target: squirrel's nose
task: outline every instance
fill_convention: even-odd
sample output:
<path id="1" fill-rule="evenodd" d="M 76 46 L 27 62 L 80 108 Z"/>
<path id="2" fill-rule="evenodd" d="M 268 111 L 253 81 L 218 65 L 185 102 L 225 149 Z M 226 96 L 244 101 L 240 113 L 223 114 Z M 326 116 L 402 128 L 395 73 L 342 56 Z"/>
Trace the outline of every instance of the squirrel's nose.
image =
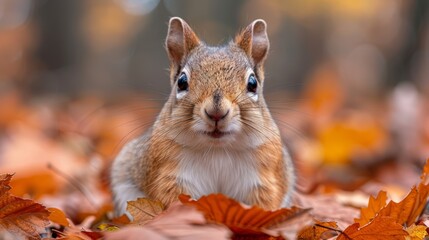
<path id="1" fill-rule="evenodd" d="M 229 113 L 229 109 L 226 111 L 212 110 L 214 111 L 207 111 L 207 109 L 204 110 L 207 117 L 216 122 L 217 122 L 225 118 Z"/>

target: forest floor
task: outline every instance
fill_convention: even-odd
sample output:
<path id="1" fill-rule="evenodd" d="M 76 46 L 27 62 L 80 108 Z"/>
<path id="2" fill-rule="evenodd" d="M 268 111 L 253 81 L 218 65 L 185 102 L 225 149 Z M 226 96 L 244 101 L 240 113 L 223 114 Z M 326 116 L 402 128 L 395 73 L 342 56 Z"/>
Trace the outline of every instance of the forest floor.
<path id="1" fill-rule="evenodd" d="M 195 201 L 182 194 L 173 205 L 166 209 L 161 203 L 142 198 L 128 203 L 128 210 L 133 217 L 133 222 L 125 216 L 113 218 L 111 196 L 108 183 L 109 166 L 122 145 L 146 129 L 153 121 L 160 107 L 158 102 L 147 100 L 149 96 L 125 97 L 111 102 L 95 97 L 84 97 L 74 100 L 63 100 L 56 98 L 29 98 L 18 92 L 11 92 L 0 97 L 0 239 L 171 239 L 325 239 L 426 239 L 429 225 L 426 204 L 429 193 L 429 166 L 425 163 L 429 155 L 429 125 L 428 100 L 406 87 L 378 99 L 368 99 L 357 104 L 349 99 L 322 76 L 304 90 L 302 101 L 289 101 L 273 93 L 268 102 L 271 110 L 282 131 L 286 144 L 291 148 L 297 168 L 298 180 L 297 191 L 292 208 L 269 212 L 257 207 L 245 206 L 219 194 L 210 195 Z M 408 101 L 414 108 L 403 104 Z"/>

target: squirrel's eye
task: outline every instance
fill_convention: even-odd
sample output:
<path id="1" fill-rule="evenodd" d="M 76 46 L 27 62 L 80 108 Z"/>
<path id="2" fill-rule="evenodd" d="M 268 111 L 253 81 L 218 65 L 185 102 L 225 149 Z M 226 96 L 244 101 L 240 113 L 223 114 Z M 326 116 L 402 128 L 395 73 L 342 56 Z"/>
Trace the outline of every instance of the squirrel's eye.
<path id="1" fill-rule="evenodd" d="M 178 91 L 184 91 L 188 90 L 188 78 L 186 74 L 187 73 L 182 72 L 179 76 L 178 80 L 177 81 Z"/>
<path id="2" fill-rule="evenodd" d="M 249 92 L 256 93 L 257 87 L 257 82 L 256 78 L 254 74 L 251 74 L 248 79 L 247 87 L 247 91 Z"/>

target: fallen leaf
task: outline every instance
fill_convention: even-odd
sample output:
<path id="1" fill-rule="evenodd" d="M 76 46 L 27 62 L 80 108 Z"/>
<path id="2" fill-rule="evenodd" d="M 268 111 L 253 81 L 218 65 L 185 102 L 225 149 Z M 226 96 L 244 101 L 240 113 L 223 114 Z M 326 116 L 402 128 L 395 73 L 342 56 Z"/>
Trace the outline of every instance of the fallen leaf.
<path id="1" fill-rule="evenodd" d="M 0 177 L 0 231 L 5 230 L 17 237 L 25 237 L 29 239 L 40 239 L 39 233 L 43 232 L 45 228 L 49 223 L 48 217 L 49 213 L 44 206 L 33 201 L 12 196 L 9 192 L 10 186 L 8 185 L 13 175 L 7 174 L 2 174 Z"/>
<path id="2" fill-rule="evenodd" d="M 350 226 L 343 231 L 336 240 L 371 240 L 400 239 L 404 239 L 408 234 L 401 225 L 396 222 L 394 218 L 382 216 L 377 216 L 368 224 L 362 227 L 361 228 L 359 223 L 355 223 Z"/>
<path id="3" fill-rule="evenodd" d="M 8 192 L 11 188 L 9 185 L 12 177 L 14 175 L 10 174 L 4 174 L 0 175 L 0 196 L 2 196 Z"/>
<path id="4" fill-rule="evenodd" d="M 21 174 L 14 177 L 10 184 L 12 188 L 11 190 L 11 194 L 21 197 L 30 195 L 32 199 L 39 200 L 42 196 L 47 195 L 51 195 L 57 192 L 62 186 L 55 177 L 52 172 L 42 171 L 36 171 L 26 174 Z"/>
<path id="5" fill-rule="evenodd" d="M 57 239 L 66 240 L 96 240 L 101 239 L 105 236 L 98 232 L 83 231 L 77 230 L 73 230 L 67 229 L 66 232 L 62 233 L 62 236 L 59 238 Z"/>
<path id="6" fill-rule="evenodd" d="M 295 205 L 302 208 L 312 208 L 311 214 L 314 218 L 325 222 L 334 221 L 336 222 L 340 229 L 344 229 L 353 223 L 353 218 L 358 216 L 358 210 L 355 208 L 341 204 L 338 200 L 335 195 L 329 195 L 315 194 L 309 195 L 296 193 L 295 198 Z"/>
<path id="7" fill-rule="evenodd" d="M 240 203 L 221 194 L 210 194 L 212 195 L 204 196 L 197 200 L 191 200 L 190 196 L 184 195 L 180 195 L 179 198 L 183 204 L 187 205 L 194 206 L 200 211 L 204 213 L 205 218 L 210 222 L 225 225 L 234 233 L 234 237 L 249 235 L 256 236 L 267 236 L 264 230 L 279 223 L 284 222 L 308 211 L 308 210 L 295 207 L 288 209 L 285 208 L 274 211 L 267 211 L 259 207 L 255 206 L 248 208 L 244 208 Z"/>
<path id="8" fill-rule="evenodd" d="M 422 173 L 420 177 L 421 181 L 421 183 L 426 184 L 429 179 L 429 159 L 427 159 L 426 163 L 423 169 Z"/>
<path id="9" fill-rule="evenodd" d="M 401 201 L 397 203 L 392 201 L 384 208 L 380 210 L 379 215 L 383 216 L 387 216 L 392 218 L 399 224 L 405 224 L 410 227 L 416 220 L 416 218 L 421 214 L 414 210 L 420 194 L 418 190 L 414 186 L 408 195 Z"/>
<path id="10" fill-rule="evenodd" d="M 100 222 L 108 218 L 108 214 L 112 212 L 113 210 L 113 205 L 110 203 L 106 203 L 100 206 L 99 207 L 99 208 L 94 211 L 86 212 L 78 212 L 77 221 L 77 222 L 81 222 L 83 220 L 88 218 L 89 217 L 95 217 L 94 222 Z"/>
<path id="11" fill-rule="evenodd" d="M 128 216 L 124 214 L 120 216 L 112 219 L 112 223 L 114 224 L 121 225 L 125 225 L 130 223 L 130 219 L 127 217 Z"/>
<path id="12" fill-rule="evenodd" d="M 302 230 L 304 226 L 311 226 L 314 224 L 314 220 L 312 214 L 311 216 L 310 211 L 305 211 L 294 217 L 285 221 L 265 229 L 265 227 L 262 231 L 270 236 L 275 237 L 282 237 L 285 239 L 297 239 L 298 233 Z"/>
<path id="13" fill-rule="evenodd" d="M 423 240 L 428 235 L 427 231 L 427 227 L 423 225 L 416 225 L 414 224 L 412 225 L 406 229 L 409 235 L 404 238 L 407 240 Z"/>
<path id="14" fill-rule="evenodd" d="M 396 222 L 402 225 L 410 226 L 415 223 L 417 219 L 421 214 L 426 204 L 429 194 L 429 184 L 425 184 L 426 179 L 428 174 L 429 166 L 429 160 L 425 164 L 424 170 L 421 176 L 421 182 L 417 187 L 413 187 L 407 196 L 401 201 L 397 203 L 392 201 L 384 208 L 380 210 L 379 215 L 384 216 L 388 216 L 394 218 Z"/>
<path id="15" fill-rule="evenodd" d="M 336 222 L 322 222 L 316 221 L 314 225 L 306 227 L 299 232 L 298 235 L 298 239 L 303 240 L 313 240 L 326 239 L 330 238 L 334 236 L 337 236 L 339 231 Z"/>
<path id="16" fill-rule="evenodd" d="M 84 234 L 89 237 L 90 237 L 91 240 L 96 240 L 101 239 L 105 236 L 103 234 L 99 232 L 85 231 L 80 231 Z"/>
<path id="17" fill-rule="evenodd" d="M 111 224 L 107 223 L 103 223 L 99 225 L 98 225 L 97 229 L 99 229 L 101 231 L 105 232 L 105 231 L 109 232 L 116 231 L 120 229 L 118 226 Z"/>
<path id="18" fill-rule="evenodd" d="M 164 207 L 162 203 L 158 201 L 154 201 L 149 199 L 144 198 L 140 198 L 135 201 L 128 201 L 127 207 L 127 211 L 130 213 L 133 218 L 133 223 L 140 224 L 138 225 L 143 225 L 145 224 L 161 213 L 164 209 Z"/>
<path id="19" fill-rule="evenodd" d="M 54 208 L 50 208 L 46 209 L 50 212 L 49 219 L 50 221 L 61 225 L 67 227 L 71 226 L 70 225 L 67 219 L 65 214 L 60 209 Z"/>
<path id="20" fill-rule="evenodd" d="M 138 226 L 134 225 L 123 228 L 115 232 L 109 232 L 105 234 L 105 239 L 110 240 L 144 239 L 159 240 L 177 239 L 181 240 L 206 239 L 208 240 L 229 239 L 231 234 L 229 230 L 223 226 L 212 224 L 208 224 L 202 213 L 196 210 L 194 207 L 183 205 L 179 203 L 172 203 L 168 209 L 143 226 Z"/>
<path id="21" fill-rule="evenodd" d="M 327 164 L 339 165 L 348 163 L 354 158 L 360 159 L 373 157 L 378 154 L 382 153 L 386 146 L 387 138 L 387 133 L 376 117 L 368 113 L 366 113 L 355 111 L 331 121 L 319 129 L 317 133 L 322 149 L 322 157 Z"/>
<path id="22" fill-rule="evenodd" d="M 96 216 L 91 216 L 86 219 L 81 223 L 78 225 L 74 225 L 72 222 L 69 227 L 65 227 L 64 231 L 62 232 L 57 231 L 58 239 L 69 240 L 93 240 L 102 239 L 105 235 L 101 232 L 99 232 L 88 230 L 90 226 L 92 226 L 94 221 L 96 220 Z"/>
<path id="23" fill-rule="evenodd" d="M 386 206 L 387 197 L 387 193 L 384 191 L 380 191 L 375 199 L 373 196 L 370 196 L 368 204 L 368 207 L 362 208 L 361 209 L 360 218 L 357 218 L 353 220 L 361 225 L 359 226 L 363 226 L 371 221 L 382 208 Z"/>
<path id="24" fill-rule="evenodd" d="M 367 208 L 361 208 L 361 217 L 354 220 L 362 226 L 371 221 L 376 215 L 393 218 L 398 224 L 409 226 L 413 225 L 424 209 L 429 195 L 429 184 L 425 184 L 426 179 L 428 178 L 429 170 L 429 161 L 428 159 L 421 176 L 421 181 L 417 187 L 413 187 L 406 197 L 401 201 L 397 203 L 393 201 L 391 201 L 384 207 L 387 197 L 386 192 L 380 191 L 376 199 L 371 196 Z"/>

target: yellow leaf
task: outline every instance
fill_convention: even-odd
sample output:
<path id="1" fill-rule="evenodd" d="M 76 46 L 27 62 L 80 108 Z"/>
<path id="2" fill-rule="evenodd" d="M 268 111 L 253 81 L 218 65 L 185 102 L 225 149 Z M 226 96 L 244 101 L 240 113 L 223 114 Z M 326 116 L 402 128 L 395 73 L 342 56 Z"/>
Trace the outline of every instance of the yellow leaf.
<path id="1" fill-rule="evenodd" d="M 120 228 L 114 225 L 112 225 L 107 223 L 103 223 L 101 224 L 100 224 L 97 228 L 102 231 L 105 232 L 107 231 L 108 232 L 116 231 L 120 229 Z"/>
<path id="2" fill-rule="evenodd" d="M 409 236 L 406 236 L 405 240 L 422 240 L 428 235 L 426 229 L 427 229 L 426 226 L 422 225 L 416 225 L 414 224 L 412 225 L 405 230 L 408 232 Z"/>

